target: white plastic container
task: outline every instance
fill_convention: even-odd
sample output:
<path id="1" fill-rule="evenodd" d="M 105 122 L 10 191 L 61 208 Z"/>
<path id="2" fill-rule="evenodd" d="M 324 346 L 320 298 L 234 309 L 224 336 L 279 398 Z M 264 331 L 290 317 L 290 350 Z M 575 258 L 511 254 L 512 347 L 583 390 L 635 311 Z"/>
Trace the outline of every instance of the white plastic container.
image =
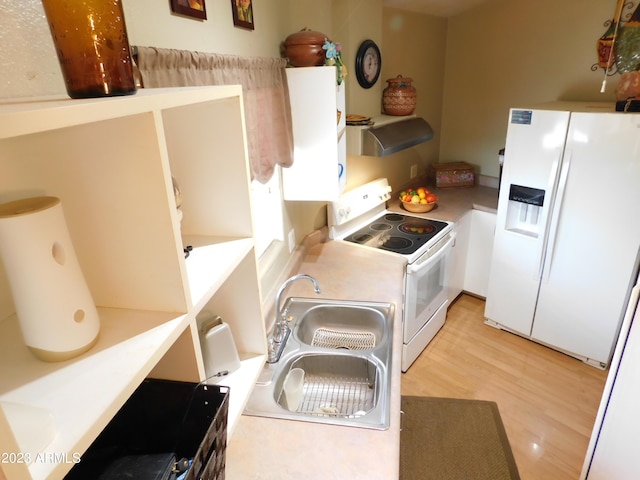
<path id="1" fill-rule="evenodd" d="M 288 373 L 283 384 L 283 390 L 285 397 L 287 410 L 294 412 L 298 410 L 303 397 L 303 392 L 305 372 L 302 368 L 293 368 Z"/>
<path id="2" fill-rule="evenodd" d="M 60 361 L 75 357 L 90 349 L 97 341 L 100 328 L 98 313 L 77 259 L 67 227 L 60 199 L 56 197 L 34 197 L 11 202 L 0 205 L 0 254 L 10 285 L 18 319 L 24 340 L 29 349 L 39 358 L 46 361 Z"/>
<path id="3" fill-rule="evenodd" d="M 240 368 L 241 365 L 234 340 L 228 324 L 224 323 L 220 316 L 213 316 L 210 312 L 204 311 L 199 316 L 198 321 L 200 324 L 200 339 L 203 358 L 207 378 L 225 376 Z"/>

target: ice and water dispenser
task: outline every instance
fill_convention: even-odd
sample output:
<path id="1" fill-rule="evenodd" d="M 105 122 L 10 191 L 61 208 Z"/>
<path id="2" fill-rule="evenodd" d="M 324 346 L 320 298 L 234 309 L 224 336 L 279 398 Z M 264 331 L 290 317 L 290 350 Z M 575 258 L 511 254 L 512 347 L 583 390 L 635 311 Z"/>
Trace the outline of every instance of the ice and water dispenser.
<path id="1" fill-rule="evenodd" d="M 542 208 L 544 203 L 545 191 L 540 189 L 511 184 L 509 190 L 509 197 L 505 228 L 507 230 L 537 238 L 542 230 Z"/>

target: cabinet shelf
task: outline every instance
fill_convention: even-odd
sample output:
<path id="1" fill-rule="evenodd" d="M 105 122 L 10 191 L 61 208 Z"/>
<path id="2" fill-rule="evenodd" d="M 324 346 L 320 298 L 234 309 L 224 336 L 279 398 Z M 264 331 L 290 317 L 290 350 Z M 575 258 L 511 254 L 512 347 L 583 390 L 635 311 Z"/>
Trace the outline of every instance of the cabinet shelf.
<path id="1" fill-rule="evenodd" d="M 241 368 L 218 380 L 211 379 L 207 382 L 209 383 L 230 387 L 230 401 L 232 396 L 234 397 L 229 406 L 227 428 L 233 430 L 244 410 L 246 403 L 259 376 L 262 371 L 267 358 L 264 354 L 245 354 L 240 355 Z"/>
<path id="2" fill-rule="evenodd" d="M 200 311 L 204 305 L 238 266 L 243 259 L 252 252 L 253 244 L 253 239 L 249 238 L 231 239 L 223 237 L 191 236 L 184 236 L 183 241 L 184 245 L 193 246 L 186 261 L 188 279 L 191 295 L 191 302 L 195 311 Z"/>
<path id="3" fill-rule="evenodd" d="M 134 390 L 182 333 L 188 322 L 187 316 L 166 312 L 155 312 L 105 308 L 98 308 L 101 321 L 101 330 L 97 344 L 88 352 L 75 359 L 57 363 L 46 363 L 35 358 L 23 343 L 16 316 L 5 319 L 0 325 L 0 401 L 42 408 L 53 415 L 56 436 L 41 455 L 68 453 L 82 453 Z M 49 462 L 33 462 L 29 468 L 33 478 L 46 478 L 55 473 L 62 475 L 58 470 L 67 466 Z M 13 419 L 8 417 L 10 425 Z"/>
<path id="4" fill-rule="evenodd" d="M 234 86 L 143 89 L 132 96 L 79 100 L 57 97 L 12 101 L 0 104 L 0 203 L 33 196 L 48 195 L 60 197 L 74 249 L 100 318 L 101 330 L 97 344 L 78 358 L 57 363 L 40 362 L 24 345 L 6 273 L 0 261 L 0 404 L 32 407 L 50 412 L 55 431 L 50 444 L 46 428 L 35 436 L 42 436 L 40 460 L 31 464 L 0 464 L 0 479 L 61 479 L 72 468 L 74 456 L 84 452 L 145 377 L 198 383 L 207 379 L 199 338 L 198 314 L 205 309 L 221 316 L 230 326 L 242 365 L 228 376 L 207 380 L 231 387 L 227 430 L 230 437 L 266 358 L 266 339 L 254 244 L 249 173 L 241 86 Z M 0 452 L 18 453 L 16 408 L 0 408 Z M 177 213 L 172 176 L 177 180 L 182 194 L 182 221 Z M 186 259 L 183 250 L 186 245 L 194 247 Z M 229 199 L 234 198 L 233 215 L 229 215 Z"/>
<path id="5" fill-rule="evenodd" d="M 72 100 L 65 96 L 60 95 L 10 101 L 0 104 L 0 139 L 14 137 L 63 128 L 77 126 L 100 121 L 140 114 L 145 114 L 193 104 L 200 104 L 210 101 L 225 100 L 241 96 L 241 87 L 236 85 L 213 87 L 181 87 L 178 96 L 175 88 L 151 89 L 140 89 L 135 95 L 129 96 Z"/>

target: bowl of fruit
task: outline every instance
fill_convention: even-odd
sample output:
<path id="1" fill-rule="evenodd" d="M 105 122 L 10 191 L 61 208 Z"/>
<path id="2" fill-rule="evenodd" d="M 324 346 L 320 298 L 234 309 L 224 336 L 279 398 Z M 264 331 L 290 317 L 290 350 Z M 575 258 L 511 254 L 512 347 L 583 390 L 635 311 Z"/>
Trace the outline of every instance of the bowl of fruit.
<path id="1" fill-rule="evenodd" d="M 400 192 L 400 199 L 404 208 L 409 212 L 418 213 L 423 213 L 428 212 L 434 208 L 438 199 L 436 195 L 432 193 L 425 187 L 418 187 L 418 188 Z"/>

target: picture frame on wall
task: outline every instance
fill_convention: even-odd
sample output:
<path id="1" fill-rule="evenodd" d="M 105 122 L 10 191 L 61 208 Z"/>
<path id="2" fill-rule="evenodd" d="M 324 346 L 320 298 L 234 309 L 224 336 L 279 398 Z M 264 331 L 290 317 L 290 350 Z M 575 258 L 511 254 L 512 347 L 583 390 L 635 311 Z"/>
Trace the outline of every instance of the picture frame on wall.
<path id="1" fill-rule="evenodd" d="M 252 0 L 231 0 L 233 16 L 234 25 L 240 27 L 252 30 L 254 30 L 254 21 Z"/>
<path id="2" fill-rule="evenodd" d="M 171 4 L 171 8 L 173 12 L 178 14 L 200 19 L 207 20 L 206 11 L 205 0 L 170 0 Z"/>

